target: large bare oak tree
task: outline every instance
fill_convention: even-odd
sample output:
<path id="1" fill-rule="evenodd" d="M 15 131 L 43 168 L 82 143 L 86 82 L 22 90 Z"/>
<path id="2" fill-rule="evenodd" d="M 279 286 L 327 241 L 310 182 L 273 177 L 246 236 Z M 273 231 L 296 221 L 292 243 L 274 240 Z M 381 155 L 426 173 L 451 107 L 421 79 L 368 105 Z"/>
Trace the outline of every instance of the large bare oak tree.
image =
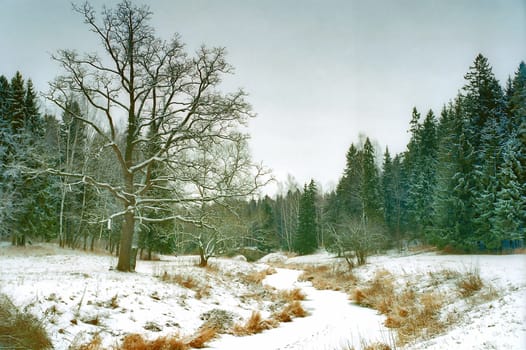
<path id="1" fill-rule="evenodd" d="M 193 55 L 186 54 L 177 35 L 166 41 L 157 37 L 150 23 L 151 11 L 147 6 L 136 6 L 130 1 L 124 0 L 114 8 L 104 8 L 99 17 L 89 3 L 74 7 L 94 34 L 99 37 L 102 48 L 99 53 L 79 54 L 72 50 L 60 50 L 53 57 L 65 71 L 52 82 L 48 98 L 63 110 L 68 110 L 68 98 L 73 94 L 85 97 L 99 116 L 88 116 L 77 113 L 72 116 L 90 127 L 105 140 L 105 148 L 111 151 L 120 169 L 119 182 L 108 182 L 89 173 L 68 173 L 59 169 L 50 170 L 61 175 L 76 177 L 87 183 L 108 191 L 122 204 L 122 210 L 111 215 L 107 220 L 122 216 L 123 222 L 117 270 L 130 272 L 134 228 L 137 220 L 146 223 L 174 220 L 206 226 L 197 214 L 204 204 L 224 201 L 252 194 L 268 180 L 267 172 L 259 165 L 253 163 L 245 151 L 247 135 L 239 131 L 252 114 L 243 91 L 225 94 L 218 91 L 222 76 L 232 72 L 232 67 L 226 62 L 224 49 L 202 47 Z M 218 151 L 223 150 L 220 156 L 202 157 Z"/>

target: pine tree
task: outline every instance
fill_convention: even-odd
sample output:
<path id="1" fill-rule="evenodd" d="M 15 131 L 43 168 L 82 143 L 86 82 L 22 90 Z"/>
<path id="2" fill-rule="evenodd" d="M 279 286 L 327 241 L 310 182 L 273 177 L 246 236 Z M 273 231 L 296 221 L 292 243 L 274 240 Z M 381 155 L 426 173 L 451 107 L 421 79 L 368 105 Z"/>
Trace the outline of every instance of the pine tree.
<path id="1" fill-rule="evenodd" d="M 303 193 L 300 202 L 298 217 L 298 227 L 296 235 L 295 246 L 296 252 L 302 255 L 313 253 L 318 248 L 317 237 L 317 231 L 316 208 L 315 199 L 317 190 L 314 182 L 312 179 L 307 187 L 305 183 Z"/>

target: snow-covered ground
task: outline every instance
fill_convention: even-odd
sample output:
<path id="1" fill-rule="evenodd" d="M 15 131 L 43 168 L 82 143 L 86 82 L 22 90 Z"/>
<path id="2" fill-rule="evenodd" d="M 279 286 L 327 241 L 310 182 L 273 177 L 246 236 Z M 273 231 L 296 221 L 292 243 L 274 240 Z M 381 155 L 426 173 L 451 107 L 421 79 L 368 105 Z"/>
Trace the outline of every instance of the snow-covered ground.
<path id="1" fill-rule="evenodd" d="M 214 309 L 228 310 L 236 322 L 242 322 L 255 310 L 260 310 L 264 316 L 270 313 L 272 302 L 263 297 L 264 289 L 247 283 L 242 276 L 266 269 L 268 257 L 255 265 L 236 259 L 213 259 L 211 271 L 196 268 L 192 257 L 162 257 L 161 261 L 138 261 L 136 273 L 121 273 L 111 269 L 116 263 L 116 258 L 102 254 L 91 254 L 65 249 L 48 244 L 40 244 L 23 249 L 0 245 L 0 292 L 9 295 L 16 304 L 44 319 L 56 350 L 67 349 L 70 344 L 87 339 L 93 334 L 100 333 L 106 345 L 113 345 L 127 333 L 141 333 L 150 338 L 168 334 L 192 335 L 203 323 L 203 315 Z M 489 255 L 438 255 L 433 252 L 409 256 L 381 256 L 371 258 L 369 264 L 355 270 L 360 279 L 369 279 L 377 269 L 388 269 L 402 281 L 416 278 L 424 284 L 431 273 L 447 269 L 463 272 L 478 267 L 482 278 L 498 292 L 498 298 L 487 302 L 470 304 L 462 299 L 450 306 L 461 314 L 457 324 L 438 337 L 422 340 L 406 348 L 415 349 L 526 349 L 526 255 L 493 256 Z M 347 345 L 354 345 L 358 350 L 362 343 L 381 342 L 391 344 L 392 335 L 383 325 L 384 317 L 373 310 L 352 305 L 345 293 L 315 290 L 308 282 L 297 282 L 300 271 L 277 267 L 277 273 L 268 276 L 262 283 L 280 289 L 301 288 L 308 297 L 302 304 L 310 315 L 256 335 L 241 337 L 223 335 L 208 344 L 212 349 L 341 349 Z M 275 253 L 274 258 L 285 264 L 332 264 L 336 260 L 326 252 L 310 256 L 287 258 Z M 194 287 L 186 288 L 174 283 L 167 283 L 160 278 L 165 272 L 169 276 L 179 275 L 192 281 Z"/>

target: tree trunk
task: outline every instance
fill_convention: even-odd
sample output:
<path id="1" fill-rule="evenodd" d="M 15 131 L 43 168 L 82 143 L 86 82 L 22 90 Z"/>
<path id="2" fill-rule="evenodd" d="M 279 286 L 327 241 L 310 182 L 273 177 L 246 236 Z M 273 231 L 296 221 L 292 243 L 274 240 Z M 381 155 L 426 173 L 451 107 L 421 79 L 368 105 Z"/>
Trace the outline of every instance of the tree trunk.
<path id="1" fill-rule="evenodd" d="M 208 260 L 206 256 L 205 255 L 204 249 L 200 248 L 199 247 L 199 252 L 200 258 L 199 267 L 206 267 L 208 263 Z"/>
<path id="2" fill-rule="evenodd" d="M 61 202 L 60 206 L 59 223 L 59 245 L 62 249 L 63 248 L 65 247 L 64 228 L 64 210 L 66 194 L 66 189 L 64 183 L 62 183 L 61 192 Z"/>
<path id="3" fill-rule="evenodd" d="M 118 271 L 131 272 L 131 260 L 132 246 L 134 230 L 134 213 L 128 210 L 124 215 L 124 220 L 121 233 L 121 237 L 119 247 L 119 256 L 117 268 Z"/>

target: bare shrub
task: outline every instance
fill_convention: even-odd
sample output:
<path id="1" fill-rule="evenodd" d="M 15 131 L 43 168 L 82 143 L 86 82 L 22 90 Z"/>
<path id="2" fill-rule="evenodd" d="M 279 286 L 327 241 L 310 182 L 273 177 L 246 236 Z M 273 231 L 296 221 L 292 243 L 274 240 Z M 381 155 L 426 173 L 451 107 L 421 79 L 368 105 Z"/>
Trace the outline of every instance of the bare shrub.
<path id="1" fill-rule="evenodd" d="M 52 345 L 49 337 L 41 320 L 26 312 L 19 310 L 6 295 L 0 295 L 0 348 L 27 349 L 32 349 L 36 350 L 45 349 L 51 349 Z"/>

